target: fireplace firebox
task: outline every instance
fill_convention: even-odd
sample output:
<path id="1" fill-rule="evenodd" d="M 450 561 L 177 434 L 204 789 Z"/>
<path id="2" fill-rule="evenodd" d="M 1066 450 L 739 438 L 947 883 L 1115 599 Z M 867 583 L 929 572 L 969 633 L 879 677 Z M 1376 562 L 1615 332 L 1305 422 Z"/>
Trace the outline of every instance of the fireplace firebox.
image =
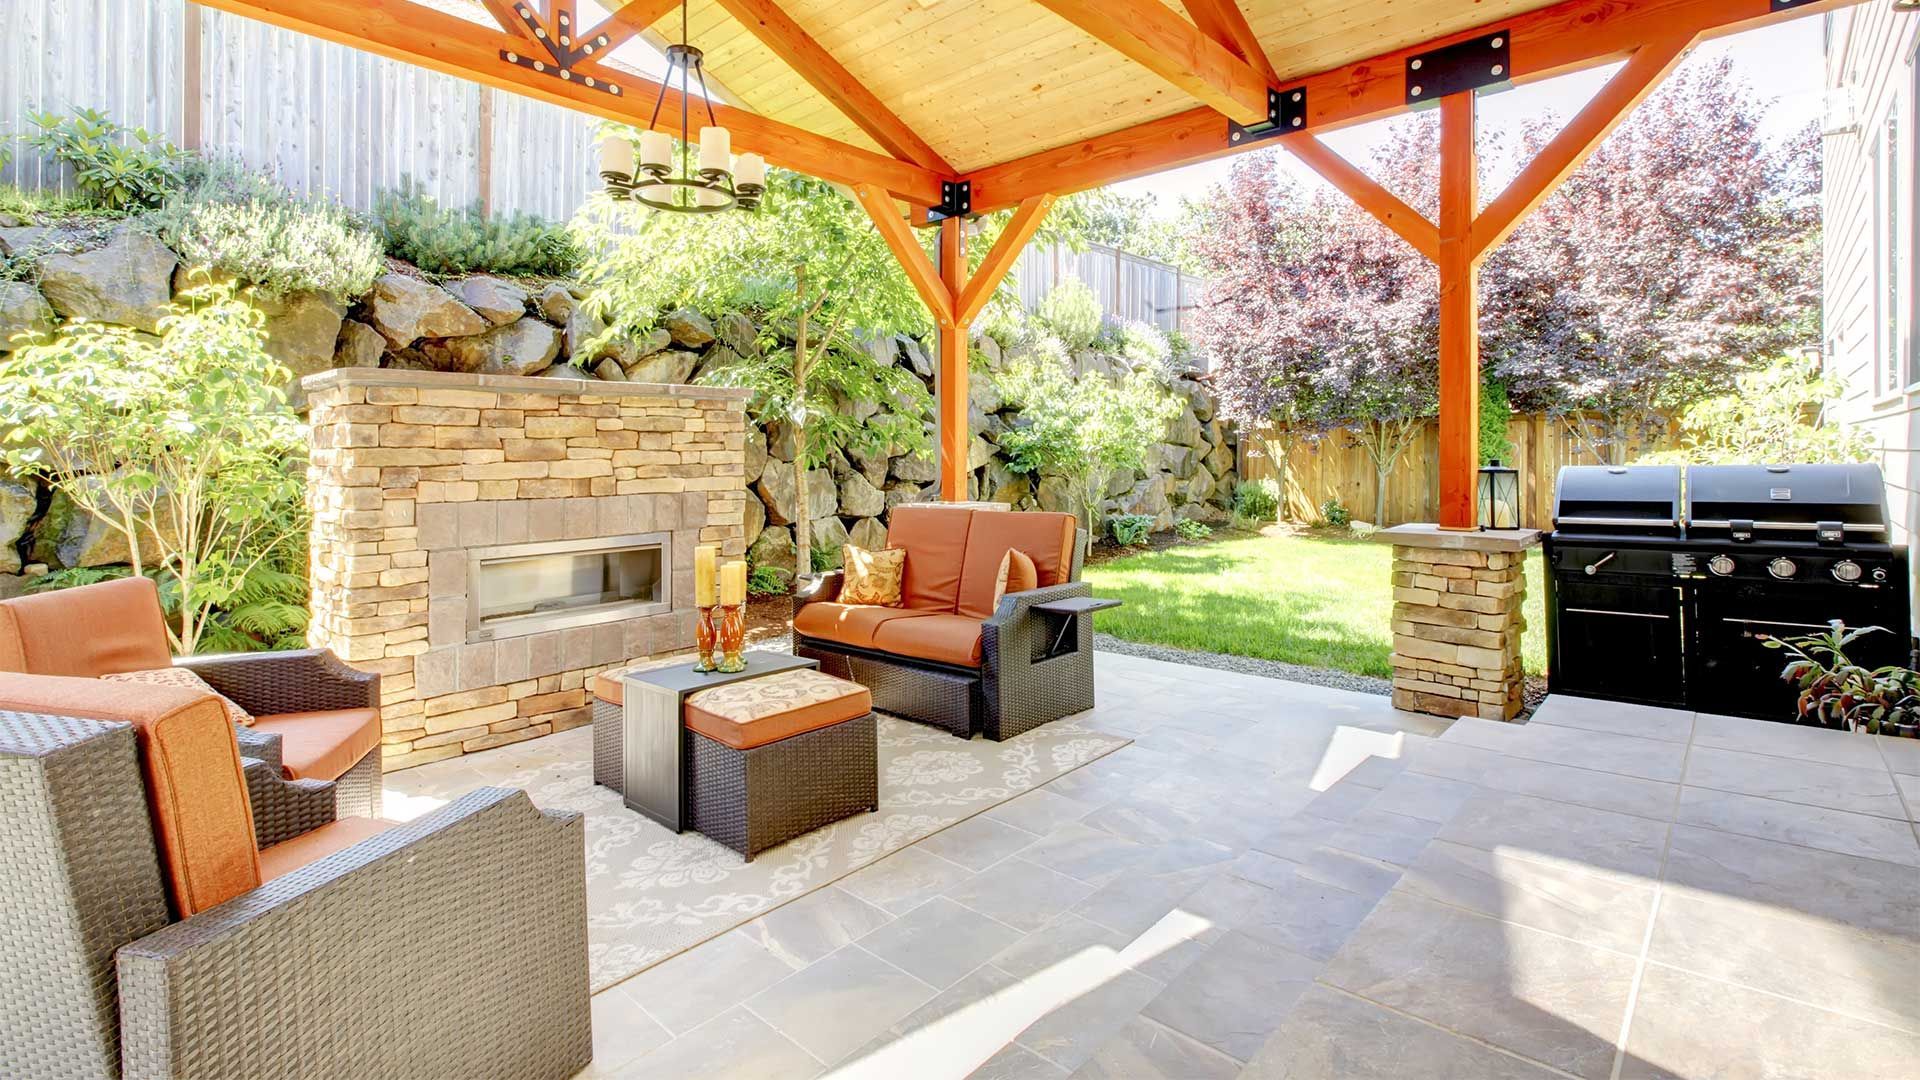
<path id="1" fill-rule="evenodd" d="M 671 611 L 671 533 L 657 532 L 579 540 L 490 546 L 469 549 L 469 602 L 467 640 L 477 642 L 648 616 Z"/>

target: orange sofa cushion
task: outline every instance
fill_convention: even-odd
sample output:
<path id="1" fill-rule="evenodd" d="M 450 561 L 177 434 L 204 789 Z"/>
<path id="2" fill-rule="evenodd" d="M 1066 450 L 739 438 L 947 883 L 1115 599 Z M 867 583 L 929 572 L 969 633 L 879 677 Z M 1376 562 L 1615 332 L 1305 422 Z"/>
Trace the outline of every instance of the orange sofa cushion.
<path id="1" fill-rule="evenodd" d="M 1071 570 L 1072 549 L 1076 540 L 1075 519 L 1071 514 L 1052 512 L 981 512 L 974 514 L 968 531 L 963 568 L 960 575 L 957 613 L 979 619 L 990 617 L 994 612 L 995 592 L 1001 562 L 1009 550 L 1019 549 L 1034 561 L 1038 588 L 1066 582 Z"/>
<path id="2" fill-rule="evenodd" d="M 24 596 L 0 602 L 0 671 L 41 675 L 95 678 L 110 673 L 168 668 L 172 662 L 156 585 L 145 577 L 131 577 L 98 584 Z"/>
<path id="3" fill-rule="evenodd" d="M 155 836 L 175 913 L 180 919 L 212 907 L 258 886 L 262 879 L 251 810 L 234 730 L 216 696 L 178 688 L 64 677 L 0 674 L 0 709 L 131 723 L 135 730 Z"/>
<path id="4" fill-rule="evenodd" d="M 858 685 L 811 669 L 799 669 L 695 692 L 686 699 L 684 719 L 686 728 L 737 750 L 750 749 L 865 715 L 872 709 L 870 692 Z"/>
<path id="5" fill-rule="evenodd" d="M 283 774 L 287 779 L 336 780 L 379 746 L 381 728 L 378 709 L 361 708 L 267 715 L 256 718 L 252 729 L 281 735 Z"/>
<path id="6" fill-rule="evenodd" d="M 340 819 L 265 849 L 259 855 L 263 883 L 275 879 L 394 827 L 397 823 L 380 819 L 351 817 Z"/>
<path id="7" fill-rule="evenodd" d="M 981 663 L 981 619 L 963 615 L 929 613 L 921 618 L 890 621 L 879 627 L 874 636 L 874 647 L 887 652 L 961 666 L 976 667 Z"/>
<path id="8" fill-rule="evenodd" d="M 968 543 L 969 523 L 976 515 L 972 509 L 934 504 L 909 504 L 896 507 L 890 515 L 887 539 L 888 547 L 905 549 L 907 553 L 902 593 L 904 606 L 915 610 L 954 612 L 961 588 L 961 574 Z"/>
<path id="9" fill-rule="evenodd" d="M 930 612 L 883 606 L 848 604 L 822 601 L 809 604 L 802 608 L 793 621 L 794 629 L 802 635 L 862 648 L 873 648 L 876 631 L 883 625 L 896 620 L 926 617 Z"/>

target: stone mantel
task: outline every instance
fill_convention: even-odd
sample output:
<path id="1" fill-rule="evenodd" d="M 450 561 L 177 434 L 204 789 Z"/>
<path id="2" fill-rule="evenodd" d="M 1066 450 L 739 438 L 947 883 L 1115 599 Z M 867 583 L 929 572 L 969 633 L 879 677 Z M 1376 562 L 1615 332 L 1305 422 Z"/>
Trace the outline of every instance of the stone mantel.
<path id="1" fill-rule="evenodd" d="M 706 401 L 748 401 L 752 392 L 745 388 L 702 385 L 599 381 L 583 375 L 580 379 L 543 376 L 520 376 L 400 369 L 360 368 L 337 368 L 301 379 L 301 389 L 308 395 L 330 388 L 350 385 L 436 389 L 466 389 L 505 392 L 584 395 L 596 398 L 661 398 Z"/>
<path id="2" fill-rule="evenodd" d="M 1400 525 L 1378 531 L 1373 535 L 1376 540 L 1400 546 L 1435 549 L 1517 552 L 1536 546 L 1541 542 L 1542 532 L 1534 529 L 1502 530 L 1470 530 L 1448 529 L 1432 523 L 1413 523 Z"/>

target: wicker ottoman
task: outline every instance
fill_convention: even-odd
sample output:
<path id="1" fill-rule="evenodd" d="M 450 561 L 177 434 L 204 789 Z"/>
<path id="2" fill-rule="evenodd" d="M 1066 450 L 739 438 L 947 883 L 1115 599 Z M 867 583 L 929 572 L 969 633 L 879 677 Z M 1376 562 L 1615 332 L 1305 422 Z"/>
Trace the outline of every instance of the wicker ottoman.
<path id="1" fill-rule="evenodd" d="M 684 712 L 687 744 L 685 796 L 688 826 L 752 860 L 757 854 L 825 825 L 877 808 L 877 746 L 870 694 L 862 687 L 808 668 L 698 691 L 687 698 Z"/>

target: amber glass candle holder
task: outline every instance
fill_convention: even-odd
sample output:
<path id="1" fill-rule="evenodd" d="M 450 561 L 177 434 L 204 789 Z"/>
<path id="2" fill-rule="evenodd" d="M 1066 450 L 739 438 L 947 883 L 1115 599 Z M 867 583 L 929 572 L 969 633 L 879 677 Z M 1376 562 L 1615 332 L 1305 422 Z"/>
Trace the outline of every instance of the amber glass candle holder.
<path id="1" fill-rule="evenodd" d="M 696 637 L 697 659 L 694 670 L 702 673 L 714 671 L 716 667 L 716 648 L 717 634 L 715 622 L 715 605 L 705 605 L 696 608 L 695 633 Z"/>
<path id="2" fill-rule="evenodd" d="M 733 673 L 745 670 L 746 664 L 743 656 L 746 624 L 746 610 L 744 604 L 719 605 L 718 638 L 718 648 L 721 655 L 717 668 L 720 672 Z"/>

